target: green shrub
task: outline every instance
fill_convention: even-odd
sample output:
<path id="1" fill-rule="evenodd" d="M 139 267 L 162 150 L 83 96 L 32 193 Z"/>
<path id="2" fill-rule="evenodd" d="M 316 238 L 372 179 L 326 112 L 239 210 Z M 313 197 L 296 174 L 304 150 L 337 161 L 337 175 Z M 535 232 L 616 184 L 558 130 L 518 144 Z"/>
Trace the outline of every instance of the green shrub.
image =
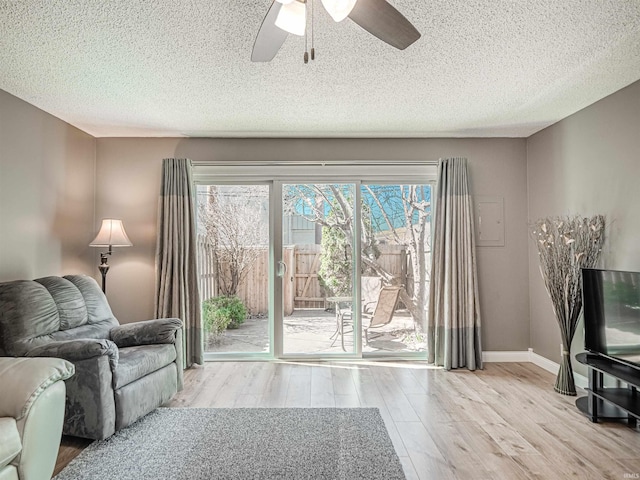
<path id="1" fill-rule="evenodd" d="M 213 298 L 203 302 L 202 307 L 202 319 L 204 331 L 214 337 L 218 336 L 222 331 L 226 329 L 230 319 L 225 316 L 220 314 L 218 308 L 214 305 Z"/>
<path id="2" fill-rule="evenodd" d="M 203 323 L 205 330 L 216 335 L 226 328 L 233 329 L 237 328 L 245 321 L 247 314 L 246 308 L 240 299 L 234 296 L 229 297 L 225 296 L 220 296 L 209 299 L 203 303 Z"/>
<path id="3" fill-rule="evenodd" d="M 352 259 L 351 246 L 344 231 L 338 227 L 329 227 L 323 226 L 321 243 L 322 249 L 320 267 L 318 271 L 318 276 L 321 286 L 325 289 L 328 296 L 351 296 L 351 280 L 353 268 Z"/>
<path id="4" fill-rule="evenodd" d="M 338 218 L 342 208 L 335 201 L 331 203 L 331 208 L 325 220 L 334 226 L 323 226 L 321 241 L 322 252 L 318 276 L 320 284 L 327 296 L 352 296 L 353 266 L 351 237 L 346 233 L 346 220 Z M 375 236 L 371 234 L 364 237 L 361 246 L 361 256 L 375 262 L 381 253 L 376 244 Z M 370 207 L 362 200 L 363 227 L 368 232 L 372 232 Z M 373 272 L 362 262 L 361 273 L 377 276 L 377 273 Z M 352 199 L 347 197 L 348 202 Z"/>

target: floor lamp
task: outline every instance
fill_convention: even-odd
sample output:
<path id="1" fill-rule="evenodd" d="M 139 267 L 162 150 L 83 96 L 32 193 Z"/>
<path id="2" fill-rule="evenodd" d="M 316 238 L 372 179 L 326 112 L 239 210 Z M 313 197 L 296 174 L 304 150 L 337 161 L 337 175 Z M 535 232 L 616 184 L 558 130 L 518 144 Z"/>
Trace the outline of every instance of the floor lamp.
<path id="1" fill-rule="evenodd" d="M 121 220 L 113 219 L 103 219 L 101 227 L 96 237 L 90 244 L 91 247 L 108 247 L 108 252 L 100 253 L 101 257 L 101 261 L 98 267 L 102 277 L 102 290 L 106 295 L 106 276 L 110 266 L 107 264 L 108 255 L 113 255 L 112 247 L 127 247 L 133 245 L 129 239 L 125 231 Z"/>

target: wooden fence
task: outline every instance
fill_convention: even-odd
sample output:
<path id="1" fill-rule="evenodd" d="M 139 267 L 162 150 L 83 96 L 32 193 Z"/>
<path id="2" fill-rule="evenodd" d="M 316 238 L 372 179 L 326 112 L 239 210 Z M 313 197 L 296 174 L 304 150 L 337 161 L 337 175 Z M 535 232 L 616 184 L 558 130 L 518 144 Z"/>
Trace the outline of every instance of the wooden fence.
<path id="1" fill-rule="evenodd" d="M 298 245 L 284 247 L 283 260 L 286 266 L 283 281 L 283 303 L 285 315 L 291 315 L 295 309 L 315 309 L 326 308 L 328 305 L 325 299 L 327 295 L 321 286 L 318 276 L 322 252 L 320 245 Z M 261 252 L 236 293 L 244 302 L 251 315 L 268 313 L 269 273 L 269 253 L 267 248 L 261 248 Z M 204 300 L 218 295 L 217 275 L 214 249 L 203 237 L 198 239 L 198 265 L 200 296 Z M 402 283 L 411 289 L 410 270 L 408 266 L 408 258 L 404 247 L 396 245 L 379 245 L 381 253 L 377 261 L 389 272 L 401 278 Z"/>
<path id="2" fill-rule="evenodd" d="M 197 248 L 197 265 L 199 284 L 200 299 L 205 300 L 217 295 L 218 290 L 216 264 L 215 250 L 212 244 L 208 243 L 204 235 L 198 235 L 196 244 Z"/>

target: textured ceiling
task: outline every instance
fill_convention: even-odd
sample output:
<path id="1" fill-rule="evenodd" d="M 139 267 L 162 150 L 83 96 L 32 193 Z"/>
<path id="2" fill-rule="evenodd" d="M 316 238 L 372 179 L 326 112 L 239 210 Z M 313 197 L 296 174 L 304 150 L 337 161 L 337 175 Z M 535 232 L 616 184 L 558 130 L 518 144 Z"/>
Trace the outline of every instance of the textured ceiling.
<path id="1" fill-rule="evenodd" d="M 405 51 L 399 51 L 376 39 L 348 19 L 336 25 L 316 0 L 316 62 L 303 64 L 304 39 L 290 35 L 275 59 L 267 64 L 249 62 L 254 39 L 271 0 L 0 0 L 0 88 L 98 137 L 111 136 L 342 136 L 346 137 L 527 136 L 640 79 L 640 0 L 390 0 L 417 28 L 423 36 Z"/>

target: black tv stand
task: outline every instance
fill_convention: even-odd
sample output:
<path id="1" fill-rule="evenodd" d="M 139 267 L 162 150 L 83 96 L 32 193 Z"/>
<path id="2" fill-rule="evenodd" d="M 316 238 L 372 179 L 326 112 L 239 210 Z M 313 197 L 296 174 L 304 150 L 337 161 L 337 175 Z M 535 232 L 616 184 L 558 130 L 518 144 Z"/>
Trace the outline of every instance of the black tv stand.
<path id="1" fill-rule="evenodd" d="M 614 420 L 627 422 L 629 426 L 635 428 L 640 417 L 640 395 L 637 390 L 640 386 L 640 370 L 629 365 L 601 355 L 584 352 L 576 356 L 577 361 L 589 367 L 587 396 L 576 399 L 576 407 L 593 422 L 597 422 L 601 420 Z M 604 387 L 604 378 L 605 374 L 613 377 L 627 384 L 627 388 Z"/>

